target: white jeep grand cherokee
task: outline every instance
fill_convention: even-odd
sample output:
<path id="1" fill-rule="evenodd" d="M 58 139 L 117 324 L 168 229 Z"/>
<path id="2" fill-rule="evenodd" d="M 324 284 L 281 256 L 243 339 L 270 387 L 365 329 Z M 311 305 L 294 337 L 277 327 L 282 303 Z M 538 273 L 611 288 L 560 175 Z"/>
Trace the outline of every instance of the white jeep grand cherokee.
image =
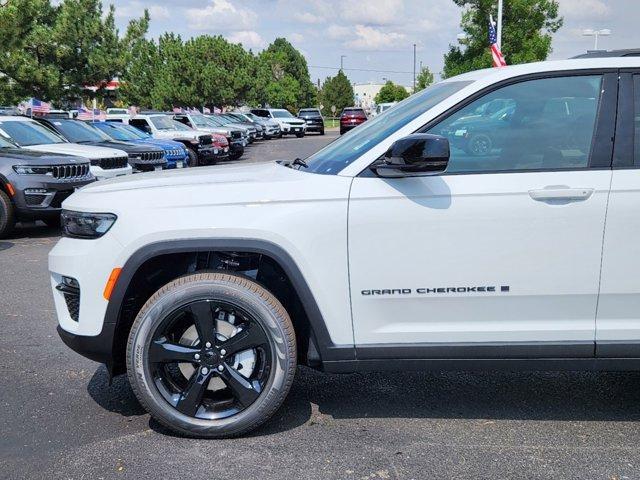
<path id="1" fill-rule="evenodd" d="M 237 435 L 255 428 L 273 414 L 287 395 L 298 363 L 334 373 L 387 369 L 445 369 L 496 368 L 637 370 L 640 366 L 640 216 L 640 140 L 635 121 L 640 113 L 640 58 L 602 58 L 539 63 L 473 72 L 438 83 L 416 94 L 302 161 L 154 173 L 86 186 L 63 203 L 64 236 L 50 253 L 49 264 L 61 338 L 73 349 L 108 366 L 112 374 L 127 372 L 136 396 L 158 421 L 182 434 L 209 437 Z"/>

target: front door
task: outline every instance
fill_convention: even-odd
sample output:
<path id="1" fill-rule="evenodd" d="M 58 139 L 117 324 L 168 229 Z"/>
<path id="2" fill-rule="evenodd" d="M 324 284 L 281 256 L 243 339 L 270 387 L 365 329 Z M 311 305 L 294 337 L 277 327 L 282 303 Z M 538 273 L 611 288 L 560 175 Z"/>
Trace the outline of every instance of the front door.
<path id="1" fill-rule="evenodd" d="M 349 210 L 349 261 L 354 330 L 359 359 L 381 356 L 381 344 L 395 348 L 394 355 L 422 358 L 443 356 L 472 357 L 576 357 L 593 355 L 603 231 L 611 177 L 610 163 L 613 114 L 609 103 L 615 100 L 617 84 L 616 74 L 594 74 L 522 80 L 487 92 L 422 130 L 449 137 L 452 155 L 445 175 L 387 179 L 365 174 L 353 179 Z"/>

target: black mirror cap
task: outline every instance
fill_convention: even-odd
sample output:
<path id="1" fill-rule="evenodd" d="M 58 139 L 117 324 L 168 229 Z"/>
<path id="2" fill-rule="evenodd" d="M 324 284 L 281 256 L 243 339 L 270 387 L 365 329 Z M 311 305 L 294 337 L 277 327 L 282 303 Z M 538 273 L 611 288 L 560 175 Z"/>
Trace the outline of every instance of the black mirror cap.
<path id="1" fill-rule="evenodd" d="M 376 166 L 376 173 L 381 174 L 381 170 L 396 170 L 395 174 L 384 172 L 392 175 L 381 175 L 385 176 L 398 176 L 398 173 L 409 174 L 435 174 L 444 172 L 447 167 L 450 155 L 450 148 L 448 138 L 439 135 L 416 133 L 402 138 L 393 143 L 383 157 L 383 161 Z"/>

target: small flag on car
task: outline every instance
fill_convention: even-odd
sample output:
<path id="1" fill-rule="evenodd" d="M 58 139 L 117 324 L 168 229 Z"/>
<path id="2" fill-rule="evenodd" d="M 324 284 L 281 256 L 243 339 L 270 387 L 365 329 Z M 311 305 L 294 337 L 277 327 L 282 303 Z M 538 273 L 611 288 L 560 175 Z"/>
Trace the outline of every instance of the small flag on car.
<path id="1" fill-rule="evenodd" d="M 48 103 L 40 100 L 39 99 L 31 98 L 29 105 L 32 113 L 41 113 L 45 114 L 49 112 L 51 107 L 52 106 Z"/>
<path id="2" fill-rule="evenodd" d="M 209 108 L 205 107 L 203 107 L 203 114 L 210 114 L 211 112 Z"/>
<path id="3" fill-rule="evenodd" d="M 78 110 L 77 116 L 76 119 L 86 121 L 93 120 L 93 114 L 92 110 L 89 109 L 84 106 L 81 106 Z"/>
<path id="4" fill-rule="evenodd" d="M 173 109 L 173 113 L 182 113 L 182 108 L 180 107 L 174 107 Z"/>
<path id="5" fill-rule="evenodd" d="M 492 57 L 494 67 L 503 67 L 507 65 L 505 60 L 500 49 L 500 47 L 497 43 L 497 35 L 495 25 L 491 15 L 489 22 L 489 37 L 490 49 Z"/>

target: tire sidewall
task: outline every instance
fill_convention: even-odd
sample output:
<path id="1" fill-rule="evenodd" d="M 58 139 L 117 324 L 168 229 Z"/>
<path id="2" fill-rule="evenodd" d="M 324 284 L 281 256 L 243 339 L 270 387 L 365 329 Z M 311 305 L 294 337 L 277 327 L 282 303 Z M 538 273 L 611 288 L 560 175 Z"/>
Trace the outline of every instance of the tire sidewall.
<path id="1" fill-rule="evenodd" d="M 280 403 L 290 385 L 287 381 L 291 368 L 295 368 L 295 353 L 293 360 L 286 344 L 286 335 L 275 311 L 258 296 L 237 285 L 213 280 L 203 280 L 177 285 L 155 300 L 151 305 L 141 311 L 131 332 L 132 337 L 127 353 L 130 381 L 135 384 L 137 392 L 142 396 L 141 401 L 155 418 L 187 435 L 226 436 L 237 434 L 255 427 L 267 419 Z M 154 384 L 146 360 L 151 340 L 153 334 L 166 315 L 180 306 L 199 300 L 220 300 L 237 305 L 253 316 L 266 332 L 270 343 L 272 369 L 262 393 L 254 403 L 239 413 L 223 419 L 207 420 L 190 417 L 179 412 L 165 400 Z"/>

